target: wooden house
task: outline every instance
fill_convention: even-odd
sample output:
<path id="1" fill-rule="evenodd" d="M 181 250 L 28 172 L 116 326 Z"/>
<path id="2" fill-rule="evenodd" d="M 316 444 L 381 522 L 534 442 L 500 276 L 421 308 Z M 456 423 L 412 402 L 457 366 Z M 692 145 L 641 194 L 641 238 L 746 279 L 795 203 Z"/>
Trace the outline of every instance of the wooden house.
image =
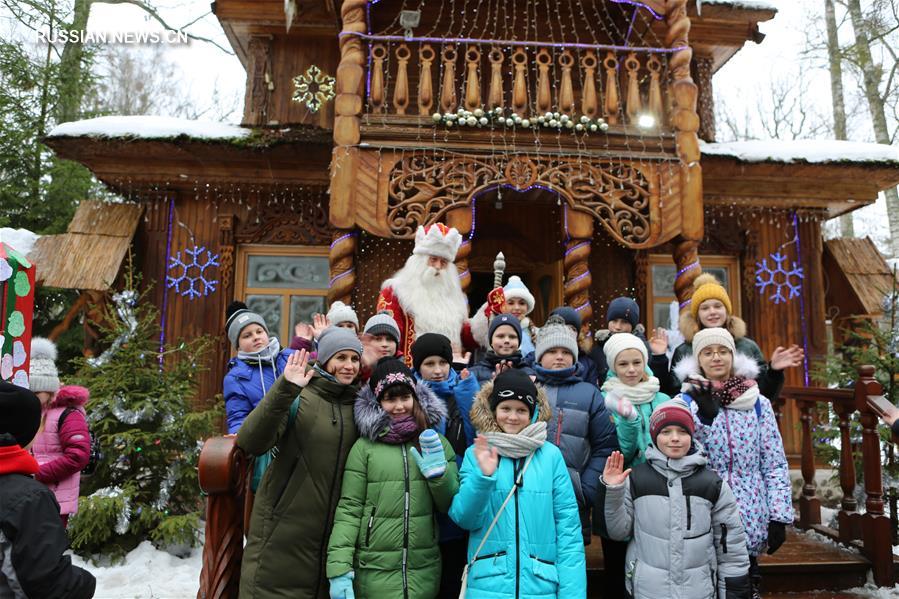
<path id="1" fill-rule="evenodd" d="M 638 299 L 647 327 L 668 326 L 671 301 L 687 306 L 693 281 L 704 269 L 719 276 L 764 352 L 794 343 L 805 347 L 810 361 L 826 352 L 823 221 L 875 201 L 879 191 L 899 183 L 899 154 L 889 147 L 847 142 L 715 143 L 713 76 L 746 42 L 762 43 L 758 24 L 774 18 L 777 9 L 763 0 L 602 0 L 568 3 L 514 0 L 463 7 L 461 2 L 416 3 L 376 0 L 216 0 L 214 10 L 247 74 L 244 119 L 240 127 L 145 117 L 109 117 L 60 125 L 46 140 L 59 156 L 83 163 L 113 191 L 143 208 L 132 243 L 144 279 L 153 281 L 166 339 L 210 333 L 221 337 L 199 395 L 202 402 L 218 393 L 230 349 L 222 332 L 225 306 L 237 297 L 262 314 L 281 339 L 290 338 L 294 324 L 338 299 L 353 304 L 363 320 L 372 314 L 380 283 L 405 262 L 417 226 L 441 221 L 457 228 L 466 239 L 455 261 L 471 304 L 479 306 L 491 285 L 494 255 L 503 250 L 509 274 L 519 274 L 536 296 L 538 325 L 549 309 L 563 302 L 580 310 L 588 330 L 600 328 L 608 301 L 625 293 Z M 792 401 L 784 407 L 781 425 L 788 453 L 798 457 L 801 442 L 799 413 Z M 809 365 L 788 372 L 788 386 L 808 386 Z"/>

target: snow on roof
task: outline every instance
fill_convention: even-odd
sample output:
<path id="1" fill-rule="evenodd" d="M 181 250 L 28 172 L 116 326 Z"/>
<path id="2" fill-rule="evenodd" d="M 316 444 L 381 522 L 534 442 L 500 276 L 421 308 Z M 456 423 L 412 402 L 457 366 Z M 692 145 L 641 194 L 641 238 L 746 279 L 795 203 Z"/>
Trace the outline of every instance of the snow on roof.
<path id="1" fill-rule="evenodd" d="M 49 133 L 48 137 L 62 137 L 66 136 L 85 137 L 134 138 L 157 139 L 184 137 L 199 139 L 218 140 L 241 138 L 250 135 L 251 130 L 232 124 L 158 116 L 108 116 L 60 124 Z"/>
<path id="2" fill-rule="evenodd" d="M 775 0 L 697 0 L 698 5 L 724 5 L 747 10 L 770 10 L 777 11 L 778 9 Z"/>
<path id="3" fill-rule="evenodd" d="M 701 143 L 701 151 L 703 155 L 732 157 L 744 162 L 812 163 L 816 164 L 837 163 L 890 163 L 899 165 L 899 147 L 882 144 L 829 140 L 758 140 L 721 143 Z"/>
<path id="4" fill-rule="evenodd" d="M 27 257 L 31 252 L 36 241 L 40 236 L 26 229 L 16 229 L 4 227 L 0 229 L 0 242 L 5 243 Z"/>

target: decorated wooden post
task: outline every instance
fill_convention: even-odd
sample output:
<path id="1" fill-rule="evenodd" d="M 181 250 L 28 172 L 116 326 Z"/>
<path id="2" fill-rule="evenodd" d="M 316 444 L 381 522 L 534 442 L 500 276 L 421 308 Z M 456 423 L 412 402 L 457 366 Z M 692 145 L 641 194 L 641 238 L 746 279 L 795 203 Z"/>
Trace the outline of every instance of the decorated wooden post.
<path id="1" fill-rule="evenodd" d="M 328 301 L 329 305 L 338 300 L 348 305 L 352 304 L 351 295 L 356 283 L 355 266 L 355 253 L 357 245 L 358 231 L 342 229 L 335 231 L 329 250 L 329 260 L 330 280 L 328 294 Z"/>
<path id="2" fill-rule="evenodd" d="M 35 269 L 28 259 L 9 245 L 0 242 L 0 379 L 27 388 L 34 302 Z"/>
<path id="3" fill-rule="evenodd" d="M 564 303 L 578 311 L 582 320 L 582 329 L 588 329 L 591 325 L 593 310 L 590 301 L 590 290 L 592 283 L 592 278 L 589 268 L 589 259 L 591 252 L 594 225 L 592 215 L 582 212 L 571 210 L 565 205 L 564 225 L 563 233 L 566 237 L 565 250 L 563 262 L 565 279 L 564 286 Z"/>
<path id="4" fill-rule="evenodd" d="M 461 235 L 463 239 L 462 243 L 457 252 L 455 262 L 459 274 L 459 278 L 463 293 L 467 294 L 469 290 L 471 282 L 471 274 L 469 268 L 468 258 L 471 254 L 472 248 L 470 236 L 473 224 L 472 209 L 467 206 L 462 206 L 451 210 L 446 213 L 446 222 L 447 226 L 457 229 Z"/>

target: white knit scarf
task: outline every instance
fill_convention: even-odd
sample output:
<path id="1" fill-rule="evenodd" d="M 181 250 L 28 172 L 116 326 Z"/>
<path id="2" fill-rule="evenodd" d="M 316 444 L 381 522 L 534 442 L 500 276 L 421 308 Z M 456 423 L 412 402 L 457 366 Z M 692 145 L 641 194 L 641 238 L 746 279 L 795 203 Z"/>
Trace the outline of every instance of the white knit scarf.
<path id="1" fill-rule="evenodd" d="M 513 458 L 522 458 L 528 456 L 543 445 L 547 437 L 547 429 L 546 422 L 541 421 L 529 425 L 516 434 L 512 434 L 501 432 L 489 432 L 484 434 L 491 446 L 496 447 L 499 454 L 504 457 Z"/>
<path id="2" fill-rule="evenodd" d="M 628 400 L 634 405 L 638 405 L 650 403 L 654 399 L 660 388 L 659 380 L 655 377 L 650 377 L 646 380 L 631 386 L 624 383 L 616 376 L 606 379 L 601 388 L 604 393 Z"/>

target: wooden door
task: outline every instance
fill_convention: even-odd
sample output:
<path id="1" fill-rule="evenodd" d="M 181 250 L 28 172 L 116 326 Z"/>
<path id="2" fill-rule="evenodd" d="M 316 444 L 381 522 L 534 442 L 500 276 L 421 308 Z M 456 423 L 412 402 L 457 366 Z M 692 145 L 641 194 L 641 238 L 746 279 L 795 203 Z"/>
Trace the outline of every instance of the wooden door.
<path id="1" fill-rule="evenodd" d="M 543 324 L 552 309 L 563 304 L 563 268 L 562 259 L 552 262 L 535 266 L 521 277 L 535 298 L 535 307 L 530 316 L 531 320 L 539 326 Z"/>

